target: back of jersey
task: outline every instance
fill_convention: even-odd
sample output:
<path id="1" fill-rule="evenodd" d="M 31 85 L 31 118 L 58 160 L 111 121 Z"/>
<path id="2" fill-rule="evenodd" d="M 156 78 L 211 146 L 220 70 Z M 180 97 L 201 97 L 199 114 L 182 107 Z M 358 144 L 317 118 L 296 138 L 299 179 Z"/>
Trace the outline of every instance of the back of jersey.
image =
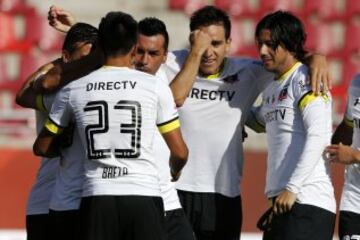
<path id="1" fill-rule="evenodd" d="M 127 68 L 119 67 L 103 67 L 97 71 L 71 84 L 70 88 L 69 101 L 82 141 L 87 153 L 87 161 L 85 161 L 85 171 L 86 177 L 82 196 L 105 195 L 133 195 L 160 196 L 158 173 L 154 160 L 152 146 L 157 124 L 161 124 L 178 118 L 170 88 L 153 76 Z"/>

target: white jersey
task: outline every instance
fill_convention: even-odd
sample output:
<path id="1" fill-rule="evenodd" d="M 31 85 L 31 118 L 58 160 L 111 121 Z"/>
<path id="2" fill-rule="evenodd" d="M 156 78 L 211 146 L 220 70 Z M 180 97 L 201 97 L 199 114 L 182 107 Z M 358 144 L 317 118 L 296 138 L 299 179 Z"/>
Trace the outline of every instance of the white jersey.
<path id="1" fill-rule="evenodd" d="M 178 116 L 170 89 L 157 78 L 151 75 L 123 67 L 104 67 L 84 77 L 65 86 L 58 94 L 53 105 L 46 127 L 49 131 L 56 133 L 68 124 L 74 118 L 82 143 L 86 150 L 85 171 L 85 178 L 83 188 L 83 196 L 110 195 L 129 195 L 160 196 L 159 176 L 153 155 L 153 143 L 157 124 L 161 132 L 165 133 L 179 127 Z"/>
<path id="2" fill-rule="evenodd" d="M 177 192 L 175 188 L 175 183 L 171 181 L 171 177 L 169 163 L 170 151 L 159 131 L 156 131 L 155 135 L 154 144 L 154 150 L 156 163 L 158 164 L 159 177 L 161 194 L 164 203 L 164 207 L 165 211 L 169 211 L 181 208 L 181 206 Z M 165 74 L 164 70 L 161 68 L 157 71 L 156 76 L 159 77 L 164 83 L 164 84 L 168 85 L 168 81 Z"/>
<path id="3" fill-rule="evenodd" d="M 28 200 L 26 213 L 27 215 L 48 214 L 49 212 L 49 203 L 54 189 L 56 178 L 56 173 L 58 169 L 59 163 L 59 158 L 42 158 L 41 160 L 39 169 L 36 178 L 35 182 L 32 187 Z M 36 111 L 36 125 L 38 134 L 42 128 L 47 117 L 47 114 L 42 112 Z"/>
<path id="4" fill-rule="evenodd" d="M 340 210 L 354 212 L 360 215 L 360 164 L 357 164 L 346 165 L 345 176 L 345 180 L 341 200 L 340 206 Z M 357 75 L 352 81 L 348 91 L 348 101 L 346 113 L 346 122 L 350 121 L 353 128 L 353 132 L 352 147 L 360 150 L 360 86 L 360 75 Z"/>
<path id="5" fill-rule="evenodd" d="M 260 109 L 259 119 L 265 124 L 269 149 L 268 152 L 267 165 L 266 188 L 265 192 L 268 198 L 274 197 L 280 194 L 285 189 L 297 194 L 297 202 L 316 206 L 335 213 L 336 207 L 333 188 L 331 181 L 329 165 L 324 159 L 322 154 L 325 147 L 330 144 L 332 130 L 331 97 L 327 95 L 316 97 L 311 91 L 311 87 L 307 81 L 308 71 L 307 67 L 298 62 L 278 80 L 274 81 L 267 87 L 263 93 L 263 102 Z"/>
<path id="6" fill-rule="evenodd" d="M 243 126 L 252 105 L 260 93 L 273 78 L 273 74 L 266 71 L 260 62 L 248 59 L 241 59 L 227 58 L 223 70 L 219 74 L 205 78 L 198 76 L 184 104 L 179 110 L 180 119 L 182 126 L 182 132 L 189 149 L 189 156 L 187 164 L 184 168 L 181 176 L 176 185 L 178 189 L 187 191 L 217 193 L 230 197 L 240 196 L 240 182 L 242 173 L 243 159 L 242 134 Z M 187 49 L 168 54 L 166 65 L 168 79 L 173 79 L 180 70 L 188 53 Z"/>
<path id="7" fill-rule="evenodd" d="M 83 161 L 85 157 L 85 152 L 83 149 L 78 133 L 74 131 L 72 142 L 71 146 L 61 149 L 61 153 L 60 162 L 56 176 L 56 181 L 52 195 L 48 206 L 51 210 L 60 211 L 74 210 L 79 209 L 81 198 L 82 193 L 83 175 Z M 40 110 L 41 108 L 43 112 L 50 112 L 54 99 L 56 95 L 52 94 L 50 95 L 39 95 L 37 98 L 37 105 Z"/>

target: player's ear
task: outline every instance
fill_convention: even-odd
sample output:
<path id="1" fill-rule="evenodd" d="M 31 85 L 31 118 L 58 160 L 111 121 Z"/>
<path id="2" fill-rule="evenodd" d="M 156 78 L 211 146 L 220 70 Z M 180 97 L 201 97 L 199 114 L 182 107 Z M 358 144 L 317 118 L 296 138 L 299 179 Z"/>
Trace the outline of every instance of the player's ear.
<path id="1" fill-rule="evenodd" d="M 165 63 L 167 59 L 168 51 L 166 50 L 163 56 L 162 63 Z"/>
<path id="2" fill-rule="evenodd" d="M 64 63 L 65 63 L 69 62 L 70 58 L 70 54 L 67 50 L 63 50 L 62 53 L 62 59 Z"/>
<path id="3" fill-rule="evenodd" d="M 136 53 L 137 45 L 135 45 L 131 48 L 130 53 L 132 57 L 135 57 Z"/>
<path id="4" fill-rule="evenodd" d="M 92 50 L 93 44 L 91 43 L 87 43 L 85 44 L 84 44 L 82 48 L 83 48 L 85 55 L 88 55 Z"/>
<path id="5" fill-rule="evenodd" d="M 225 49 L 227 55 L 230 51 L 231 45 L 232 40 L 230 36 L 228 39 L 226 39 L 225 45 L 226 43 Z"/>
<path id="6" fill-rule="evenodd" d="M 134 45 L 130 51 L 131 60 L 131 64 L 134 65 L 135 63 L 135 58 L 137 49 L 137 45 Z"/>

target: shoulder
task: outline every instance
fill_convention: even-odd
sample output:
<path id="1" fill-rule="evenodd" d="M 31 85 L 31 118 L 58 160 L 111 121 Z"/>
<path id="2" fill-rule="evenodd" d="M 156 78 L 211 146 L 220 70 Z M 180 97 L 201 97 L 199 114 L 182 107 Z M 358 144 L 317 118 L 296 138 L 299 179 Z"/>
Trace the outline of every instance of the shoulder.
<path id="1" fill-rule="evenodd" d="M 187 49 L 179 49 L 181 50 L 176 50 L 169 52 L 170 55 L 176 58 L 181 59 L 179 58 L 184 58 L 189 54 L 189 50 Z"/>
<path id="2" fill-rule="evenodd" d="M 182 66 L 184 63 L 189 53 L 189 50 L 185 49 L 181 49 L 183 50 L 177 50 L 169 52 L 167 58 L 166 65 L 171 66 L 177 65 Z"/>
<path id="3" fill-rule="evenodd" d="M 162 81 L 166 84 L 167 84 L 168 86 L 169 82 L 168 78 L 166 74 L 166 68 L 165 70 L 163 63 L 156 73 L 156 75 L 154 75 L 162 80 L 160 81 Z"/>
<path id="4" fill-rule="evenodd" d="M 295 70 L 291 77 L 291 83 L 293 87 L 294 90 L 301 93 L 306 93 L 310 91 L 311 91 L 311 87 L 309 77 L 308 75 L 309 71 L 307 66 L 303 64 L 299 67 L 299 68 Z"/>
<path id="5" fill-rule="evenodd" d="M 232 72 L 242 73 L 243 72 L 248 75 L 249 75 L 256 80 L 261 80 L 266 79 L 264 80 L 272 79 L 274 78 L 274 74 L 270 72 L 265 69 L 261 60 L 253 58 L 238 58 L 231 57 L 227 58 L 228 65 L 227 69 L 227 71 Z"/>
<path id="6" fill-rule="evenodd" d="M 146 86 L 146 88 L 150 89 L 159 85 L 163 85 L 168 86 L 165 79 L 164 81 L 162 76 L 161 73 L 154 75 L 144 72 L 134 69 L 129 69 L 128 68 L 127 73 L 131 79 L 135 79 L 137 83 L 138 81 L 142 86 Z"/>
<path id="7" fill-rule="evenodd" d="M 355 76 L 354 77 L 351 82 L 349 86 L 347 92 L 348 90 L 348 95 L 353 98 L 358 98 L 360 94 L 360 74 L 359 74 Z"/>
<path id="8" fill-rule="evenodd" d="M 66 85 L 65 87 L 74 88 L 75 88 L 82 85 L 83 84 L 90 81 L 94 81 L 92 80 L 99 78 L 97 77 L 105 71 L 103 71 L 104 69 L 102 68 L 100 68 L 88 74 L 73 81 Z"/>
<path id="9" fill-rule="evenodd" d="M 127 69 L 126 72 L 130 75 L 134 75 L 138 76 L 142 78 L 157 78 L 157 77 L 151 74 L 141 71 L 134 69 Z"/>
<path id="10" fill-rule="evenodd" d="M 350 87 L 359 88 L 360 88 L 360 74 L 356 74 L 358 75 L 355 75 L 353 79 L 351 80 Z"/>
<path id="11" fill-rule="evenodd" d="M 231 57 L 227 57 L 226 60 L 226 67 L 230 70 L 241 70 L 245 68 L 252 67 L 262 67 L 262 62 L 252 58 Z"/>

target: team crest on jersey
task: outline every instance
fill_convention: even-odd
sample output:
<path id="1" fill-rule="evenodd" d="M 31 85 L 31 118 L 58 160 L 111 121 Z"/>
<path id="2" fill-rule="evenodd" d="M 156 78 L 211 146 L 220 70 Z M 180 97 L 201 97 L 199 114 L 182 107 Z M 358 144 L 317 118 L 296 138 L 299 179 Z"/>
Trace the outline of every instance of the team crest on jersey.
<path id="1" fill-rule="evenodd" d="M 281 101 L 287 98 L 288 94 L 288 89 L 289 85 L 288 84 L 284 86 L 284 87 L 280 92 L 278 97 L 278 101 Z"/>
<path id="2" fill-rule="evenodd" d="M 224 82 L 229 83 L 233 83 L 237 81 L 238 81 L 238 79 L 237 74 L 233 75 L 227 77 L 223 79 Z"/>

